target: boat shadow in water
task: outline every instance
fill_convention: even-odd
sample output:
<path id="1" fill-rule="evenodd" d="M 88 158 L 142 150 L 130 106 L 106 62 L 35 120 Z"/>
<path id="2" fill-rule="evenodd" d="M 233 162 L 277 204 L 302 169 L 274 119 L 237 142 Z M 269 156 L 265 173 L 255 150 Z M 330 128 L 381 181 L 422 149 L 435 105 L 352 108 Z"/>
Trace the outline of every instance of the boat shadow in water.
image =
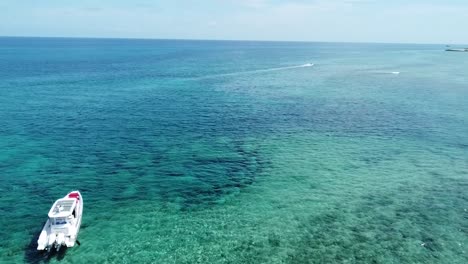
<path id="1" fill-rule="evenodd" d="M 62 246 L 58 252 L 54 247 L 49 252 L 45 251 L 37 251 L 37 241 L 42 230 L 42 229 L 34 233 L 29 243 L 25 249 L 24 256 L 24 262 L 34 264 L 47 263 L 54 259 L 59 261 L 63 260 L 66 254 L 68 248 L 66 246 Z"/>

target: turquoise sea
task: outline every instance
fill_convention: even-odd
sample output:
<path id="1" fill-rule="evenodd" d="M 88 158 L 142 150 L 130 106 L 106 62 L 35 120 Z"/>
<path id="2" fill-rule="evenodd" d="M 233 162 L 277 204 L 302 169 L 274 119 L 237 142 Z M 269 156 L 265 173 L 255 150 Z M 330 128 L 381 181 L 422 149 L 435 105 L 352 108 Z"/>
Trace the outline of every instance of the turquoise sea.
<path id="1" fill-rule="evenodd" d="M 320 43 L 39 38 L 0 38 L 0 263 L 451 263 L 468 263 L 468 54 L 444 52 L 444 45 Z M 84 196 L 83 224 L 79 237 L 82 246 L 42 255 L 36 252 L 36 241 L 53 201 L 78 188 Z"/>

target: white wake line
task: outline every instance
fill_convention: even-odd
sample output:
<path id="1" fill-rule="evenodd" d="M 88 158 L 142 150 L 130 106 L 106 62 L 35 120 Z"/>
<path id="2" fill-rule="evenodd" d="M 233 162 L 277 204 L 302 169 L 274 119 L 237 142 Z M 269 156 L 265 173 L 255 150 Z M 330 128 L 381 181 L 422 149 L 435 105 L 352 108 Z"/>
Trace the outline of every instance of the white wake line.
<path id="1" fill-rule="evenodd" d="M 242 75 L 249 74 L 258 73 L 269 72 L 286 70 L 291 69 L 303 68 L 315 66 L 313 65 L 315 64 L 309 63 L 306 64 L 293 66 L 283 67 L 264 69 L 238 72 L 222 74 L 211 75 L 194 78 L 192 79 L 197 79 L 195 80 L 202 79 L 215 78 L 219 77 L 232 76 Z"/>
<path id="2" fill-rule="evenodd" d="M 378 74 L 389 74 L 398 75 L 402 72 L 398 71 L 369 71 L 369 73 Z"/>
<path id="3" fill-rule="evenodd" d="M 401 73 L 398 71 L 381 71 L 379 72 L 374 72 L 377 74 L 389 74 L 398 75 Z"/>

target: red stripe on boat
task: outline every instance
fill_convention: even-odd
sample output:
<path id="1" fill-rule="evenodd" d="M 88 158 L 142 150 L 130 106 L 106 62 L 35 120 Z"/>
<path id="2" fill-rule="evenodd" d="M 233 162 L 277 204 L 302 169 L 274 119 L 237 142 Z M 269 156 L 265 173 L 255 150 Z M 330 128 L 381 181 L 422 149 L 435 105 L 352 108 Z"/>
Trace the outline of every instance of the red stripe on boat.
<path id="1" fill-rule="evenodd" d="M 79 200 L 79 194 L 77 193 L 71 193 L 67 196 L 70 198 L 74 198 L 78 200 Z"/>

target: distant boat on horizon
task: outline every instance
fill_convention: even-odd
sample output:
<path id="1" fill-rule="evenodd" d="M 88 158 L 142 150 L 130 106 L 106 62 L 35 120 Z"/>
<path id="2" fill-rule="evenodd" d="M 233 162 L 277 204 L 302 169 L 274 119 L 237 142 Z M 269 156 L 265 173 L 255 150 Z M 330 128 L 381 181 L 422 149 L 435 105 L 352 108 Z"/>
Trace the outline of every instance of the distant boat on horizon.
<path id="1" fill-rule="evenodd" d="M 445 46 L 448 48 L 444 51 L 459 52 L 468 52 L 468 48 L 450 48 L 450 46 L 449 45 Z"/>

